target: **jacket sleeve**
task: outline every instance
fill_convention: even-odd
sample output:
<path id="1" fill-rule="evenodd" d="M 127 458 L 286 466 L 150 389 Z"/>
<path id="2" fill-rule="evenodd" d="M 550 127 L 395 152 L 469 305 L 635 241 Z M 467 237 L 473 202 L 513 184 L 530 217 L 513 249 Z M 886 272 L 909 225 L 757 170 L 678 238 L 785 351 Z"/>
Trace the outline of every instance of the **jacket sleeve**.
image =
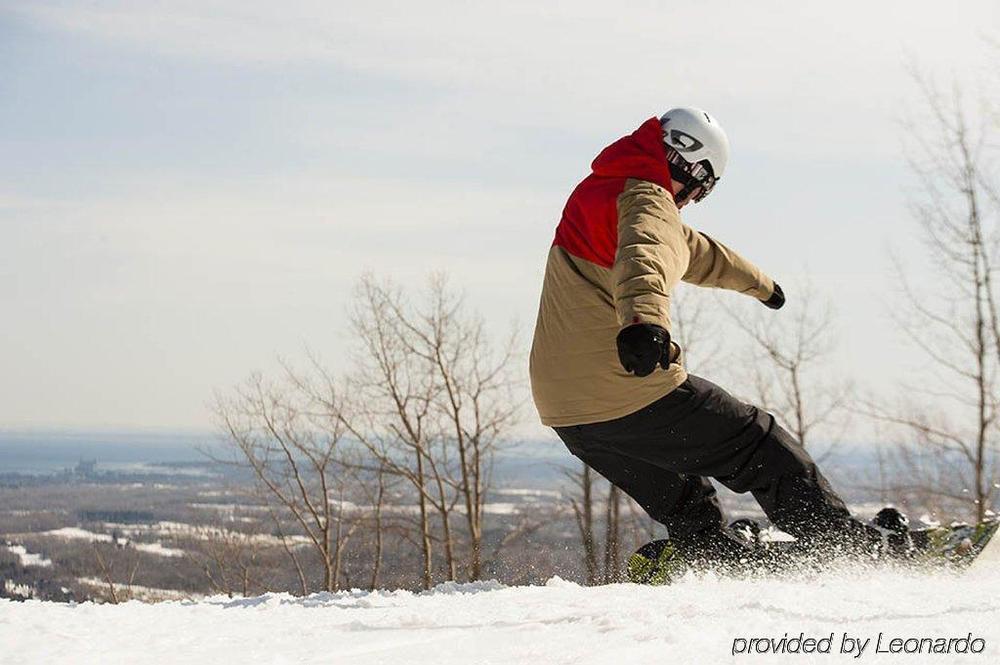
<path id="1" fill-rule="evenodd" d="M 617 200 L 618 216 L 618 245 L 612 270 L 613 298 L 619 325 L 623 327 L 637 323 L 653 323 L 670 330 L 670 291 L 688 271 L 690 256 L 689 244 L 677 210 L 667 190 L 656 184 L 630 178 Z"/>
<path id="2" fill-rule="evenodd" d="M 690 253 L 690 259 L 682 279 L 686 282 L 705 287 L 721 288 L 749 295 L 760 300 L 767 300 L 774 292 L 774 282 L 754 264 L 716 240 L 685 225 L 684 230 Z"/>

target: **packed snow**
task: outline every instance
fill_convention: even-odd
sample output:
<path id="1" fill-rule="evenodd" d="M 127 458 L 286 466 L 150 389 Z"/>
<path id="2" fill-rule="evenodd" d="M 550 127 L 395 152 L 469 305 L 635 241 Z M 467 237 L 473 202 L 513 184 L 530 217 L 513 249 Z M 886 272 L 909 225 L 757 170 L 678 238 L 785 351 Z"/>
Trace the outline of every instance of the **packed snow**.
<path id="1" fill-rule="evenodd" d="M 40 554 L 28 552 L 24 546 L 15 544 L 13 545 L 8 545 L 7 548 L 10 552 L 18 556 L 21 565 L 27 567 L 33 566 L 36 567 L 51 567 L 53 562 Z"/>
<path id="2" fill-rule="evenodd" d="M 76 527 L 64 527 L 57 529 L 41 532 L 38 535 L 55 537 L 65 539 L 73 539 L 86 540 L 92 542 L 111 542 L 115 539 L 109 534 L 100 534 Z"/>
<path id="3" fill-rule="evenodd" d="M 705 664 L 718 663 L 1000 663 L 1000 571 L 993 565 L 961 576 L 854 569 L 799 578 L 739 580 L 694 575 L 666 588 L 621 584 L 589 588 L 555 578 L 542 587 L 507 587 L 495 582 L 442 585 L 430 592 L 362 591 L 316 594 L 302 599 L 275 593 L 248 599 L 211 598 L 194 601 L 109 605 L 0 601 L 0 662 L 33 663 L 178 663 L 239 662 L 408 665 L 527 664 L 605 665 L 623 663 Z M 924 654 L 887 653 L 892 646 L 924 649 Z M 829 645 L 830 653 L 800 653 L 805 643 L 821 649 Z M 762 649 L 795 650 L 785 654 L 757 653 Z M 926 654 L 935 644 L 951 653 Z M 866 645 L 857 659 L 859 644 Z"/>
<path id="4" fill-rule="evenodd" d="M 536 501 L 537 497 L 530 495 L 515 495 L 528 498 L 522 502 L 485 502 L 482 507 L 482 512 L 486 514 L 503 515 L 514 515 L 537 509 Z M 382 505 L 381 510 L 385 513 L 404 515 L 420 515 L 420 504 L 395 504 L 387 503 Z M 360 505 L 350 501 L 342 500 L 330 501 L 330 504 L 345 512 L 369 512 L 374 509 L 371 505 Z M 455 514 L 465 514 L 465 507 L 457 503 L 452 509 Z M 212 504 L 189 504 L 193 506 L 207 506 Z M 549 509 L 558 510 L 557 506 Z"/>
<path id="5" fill-rule="evenodd" d="M 153 543 L 132 543 L 136 550 L 160 556 L 171 557 L 182 557 L 186 555 L 185 551 L 181 549 L 167 547 L 158 541 Z"/>
<path id="6" fill-rule="evenodd" d="M 103 528 L 114 533 L 99 533 L 76 527 L 67 527 L 34 533 L 11 534 L 12 537 L 41 536 L 53 537 L 68 540 L 85 540 L 90 542 L 117 543 L 123 545 L 130 544 L 137 550 L 160 556 L 173 557 L 185 556 L 186 552 L 182 549 L 169 547 L 160 542 L 138 542 L 135 537 L 158 537 L 174 539 L 188 539 L 207 540 L 213 538 L 244 538 L 250 541 L 267 545 L 281 545 L 281 538 L 267 534 L 257 533 L 247 534 L 212 526 L 194 525 L 177 522 L 161 521 L 150 524 L 141 524 L 103 523 Z M 293 535 L 286 537 L 286 543 L 293 547 L 305 546 L 312 543 L 307 536 Z"/>
<path id="7" fill-rule="evenodd" d="M 186 554 L 184 550 L 168 547 L 159 542 L 147 543 L 133 542 L 126 538 L 118 538 L 109 534 L 97 533 L 76 527 L 63 527 L 63 528 L 42 532 L 36 535 L 49 536 L 65 539 L 80 539 L 92 542 L 117 542 L 123 545 L 130 543 L 136 550 L 156 555 L 168 557 L 180 557 Z M 135 531 L 134 527 L 125 527 Z"/>
<path id="8" fill-rule="evenodd" d="M 564 496 L 563 492 L 556 490 L 533 489 L 517 488 L 498 488 L 490 490 L 496 494 L 524 497 L 529 500 L 544 499 L 559 499 Z"/>

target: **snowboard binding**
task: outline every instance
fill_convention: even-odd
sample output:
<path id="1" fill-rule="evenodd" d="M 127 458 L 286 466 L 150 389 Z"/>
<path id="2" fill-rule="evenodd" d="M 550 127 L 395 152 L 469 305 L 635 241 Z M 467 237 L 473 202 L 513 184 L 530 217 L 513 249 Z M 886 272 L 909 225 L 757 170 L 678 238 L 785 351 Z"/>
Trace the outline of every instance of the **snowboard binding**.
<path id="1" fill-rule="evenodd" d="M 667 585 L 683 576 L 689 569 L 688 565 L 682 558 L 670 540 L 662 539 L 647 543 L 634 552 L 629 558 L 626 564 L 626 580 L 632 583 L 656 586 Z"/>
<path id="2" fill-rule="evenodd" d="M 728 528 L 701 537 L 676 542 L 669 539 L 656 540 L 642 546 L 631 555 L 626 564 L 626 577 L 629 582 L 657 586 L 671 583 L 690 571 L 707 570 L 732 573 L 760 568 L 766 563 L 768 550 L 767 543 L 761 539 L 761 528 L 758 523 L 747 519 L 734 521 Z"/>
<path id="3" fill-rule="evenodd" d="M 883 550 L 890 558 L 901 559 L 911 558 L 915 555 L 916 550 L 910 530 L 908 517 L 895 508 L 890 506 L 880 510 L 872 520 L 872 525 L 882 534 L 883 544 Z"/>

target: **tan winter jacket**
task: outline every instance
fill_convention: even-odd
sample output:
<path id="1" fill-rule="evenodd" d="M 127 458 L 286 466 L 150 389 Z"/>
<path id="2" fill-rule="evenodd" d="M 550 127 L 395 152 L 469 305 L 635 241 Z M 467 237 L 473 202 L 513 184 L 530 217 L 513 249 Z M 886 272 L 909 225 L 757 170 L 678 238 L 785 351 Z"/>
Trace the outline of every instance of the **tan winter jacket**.
<path id="1" fill-rule="evenodd" d="M 663 397 L 687 379 L 679 346 L 671 342 L 671 366 L 641 378 L 624 372 L 617 355 L 616 338 L 621 329 L 635 323 L 654 323 L 670 331 L 670 291 L 679 281 L 737 291 L 765 301 L 773 294 L 774 282 L 750 262 L 717 241 L 682 223 L 670 192 L 670 177 L 658 119 L 652 117 L 634 133 L 610 145 L 594 160 L 593 173 L 580 183 L 569 198 L 549 253 L 530 358 L 530 374 L 534 401 L 544 425 L 563 426 L 601 422 L 628 415 Z"/>

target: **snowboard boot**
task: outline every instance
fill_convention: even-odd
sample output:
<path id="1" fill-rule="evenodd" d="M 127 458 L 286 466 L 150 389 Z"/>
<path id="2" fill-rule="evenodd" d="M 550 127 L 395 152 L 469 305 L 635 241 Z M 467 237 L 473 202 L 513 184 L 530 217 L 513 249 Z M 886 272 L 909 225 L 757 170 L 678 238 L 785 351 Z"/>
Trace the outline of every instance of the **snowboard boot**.
<path id="1" fill-rule="evenodd" d="M 710 571 L 725 574 L 735 575 L 761 568 L 756 550 L 747 543 L 744 536 L 721 529 L 653 541 L 642 546 L 631 555 L 626 564 L 626 577 L 629 582 L 658 586 L 673 583 L 691 571 L 700 572 Z"/>
<path id="2" fill-rule="evenodd" d="M 817 531 L 797 540 L 795 547 L 803 558 L 811 559 L 820 564 L 852 561 L 861 562 L 903 562 L 912 557 L 915 549 L 906 516 L 894 508 L 889 507 L 882 510 L 868 523 L 852 518 L 847 518 L 832 525 L 826 524 L 823 530 Z"/>
<path id="3" fill-rule="evenodd" d="M 745 574 L 750 572 L 771 570 L 772 559 L 766 546 L 760 539 L 760 525 L 750 520 L 738 520 L 726 528 L 699 532 L 676 538 L 672 540 L 679 555 L 692 569 L 709 570 L 726 574 Z"/>
<path id="4" fill-rule="evenodd" d="M 743 518 L 732 522 L 729 527 L 729 532 L 750 549 L 750 562 L 753 568 L 771 573 L 793 572 L 803 569 L 793 541 L 783 540 L 776 541 L 762 535 L 764 531 L 760 523 L 754 520 Z"/>

